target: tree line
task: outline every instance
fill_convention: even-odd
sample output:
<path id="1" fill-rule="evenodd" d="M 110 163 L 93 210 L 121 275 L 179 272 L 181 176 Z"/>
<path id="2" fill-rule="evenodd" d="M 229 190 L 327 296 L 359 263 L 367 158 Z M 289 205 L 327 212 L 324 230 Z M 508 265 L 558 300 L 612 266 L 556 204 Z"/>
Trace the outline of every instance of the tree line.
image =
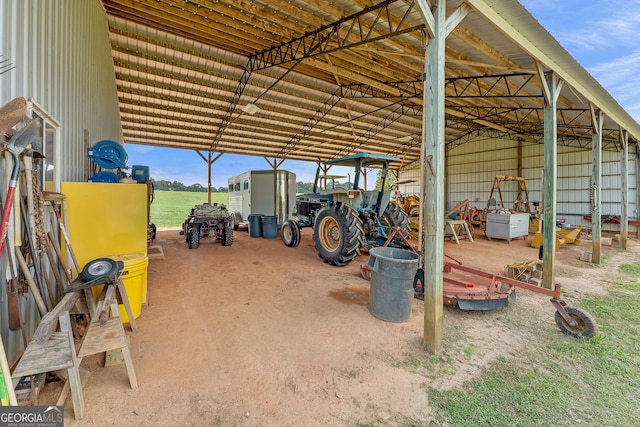
<path id="1" fill-rule="evenodd" d="M 196 192 L 207 192 L 207 187 L 204 186 L 198 183 L 193 184 L 189 186 L 177 181 L 159 180 L 151 179 L 155 190 L 164 191 Z M 212 186 L 212 192 L 216 192 L 227 193 L 228 189 L 225 185 L 218 188 Z"/>
<path id="2" fill-rule="evenodd" d="M 165 180 L 155 180 L 151 179 L 155 190 L 164 191 L 196 192 L 207 192 L 207 187 L 197 183 L 188 186 L 181 182 Z M 311 193 L 313 189 L 313 183 L 309 183 L 297 182 L 297 193 Z M 212 186 L 212 192 L 223 193 L 228 193 L 228 186 L 223 186 L 217 187 Z"/>
<path id="3" fill-rule="evenodd" d="M 198 192 L 207 192 L 207 187 L 197 183 L 188 186 L 178 181 L 157 180 L 151 179 L 155 190 L 164 191 Z M 296 189 L 296 193 L 301 194 L 313 193 L 313 183 L 297 182 Z M 350 188 L 350 182 L 333 182 L 329 181 L 327 184 L 327 188 L 343 189 L 346 190 Z M 395 180 L 392 174 L 390 174 L 384 189 L 388 190 L 393 187 Z M 228 193 L 228 186 L 221 186 L 217 188 L 212 186 L 212 192 L 223 193 Z M 378 176 L 376 180 L 376 185 L 379 184 L 380 177 Z"/>

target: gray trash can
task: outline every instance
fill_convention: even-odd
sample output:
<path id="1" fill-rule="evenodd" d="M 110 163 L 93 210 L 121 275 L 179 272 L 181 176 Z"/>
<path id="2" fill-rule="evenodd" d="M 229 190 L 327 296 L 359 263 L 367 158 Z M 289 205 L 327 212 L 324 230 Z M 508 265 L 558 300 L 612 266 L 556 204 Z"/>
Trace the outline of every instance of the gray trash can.
<path id="1" fill-rule="evenodd" d="M 277 216 L 268 216 L 266 215 L 262 217 L 262 233 L 264 238 L 269 238 L 269 239 L 277 237 Z"/>
<path id="2" fill-rule="evenodd" d="M 249 231 L 250 237 L 262 237 L 262 215 L 257 214 L 253 214 L 248 216 L 249 224 Z"/>
<path id="3" fill-rule="evenodd" d="M 369 265 L 372 269 L 369 308 L 370 313 L 380 319 L 391 322 L 403 322 L 409 320 L 414 296 L 413 282 L 418 266 L 419 259 L 417 254 L 406 250 L 386 247 L 376 247 L 369 250 L 370 256 Z"/>

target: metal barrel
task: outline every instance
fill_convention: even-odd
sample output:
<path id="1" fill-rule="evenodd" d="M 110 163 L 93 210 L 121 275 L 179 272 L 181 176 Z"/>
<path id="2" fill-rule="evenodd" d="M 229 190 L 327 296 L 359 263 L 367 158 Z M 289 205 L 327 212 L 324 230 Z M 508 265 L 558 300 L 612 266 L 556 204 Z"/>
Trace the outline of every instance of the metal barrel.
<path id="1" fill-rule="evenodd" d="M 370 256 L 369 265 L 372 269 L 369 308 L 370 313 L 380 319 L 391 322 L 403 322 L 409 320 L 414 296 L 413 280 L 418 267 L 418 255 L 407 250 L 385 247 L 376 247 L 369 250 Z"/>

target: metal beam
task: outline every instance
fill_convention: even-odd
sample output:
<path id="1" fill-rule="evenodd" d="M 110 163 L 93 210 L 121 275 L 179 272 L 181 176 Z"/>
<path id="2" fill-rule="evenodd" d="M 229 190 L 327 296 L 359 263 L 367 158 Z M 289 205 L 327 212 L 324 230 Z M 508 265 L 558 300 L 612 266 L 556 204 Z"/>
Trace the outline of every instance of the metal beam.
<path id="1" fill-rule="evenodd" d="M 231 121 L 232 116 L 240 99 L 251 75 L 251 72 L 246 65 L 245 68 L 232 97 L 228 104 L 225 114 L 215 134 L 211 143 L 211 151 L 214 151 L 224 132 Z"/>
<path id="2" fill-rule="evenodd" d="M 362 83 L 347 84 L 340 87 L 341 95 L 346 98 L 405 98 L 422 97 L 423 93 L 423 80 L 414 80 L 410 81 L 384 82 L 385 87 L 395 88 L 397 90 L 390 93 L 390 91 Z"/>
<path id="3" fill-rule="evenodd" d="M 562 54 L 556 54 L 562 48 L 550 35 L 538 34 L 532 34 L 539 29 L 531 24 L 533 20 L 530 15 L 522 5 L 512 2 L 501 2 L 489 0 L 464 0 L 476 11 L 530 55 L 537 62 L 541 63 L 558 75 L 560 79 L 568 84 L 588 102 L 594 102 L 606 115 L 623 128 L 628 129 L 636 140 L 640 137 L 640 130 L 636 121 L 627 113 L 619 107 L 611 95 L 602 88 L 586 70 L 575 67 L 576 63 L 574 59 Z M 540 43 L 541 39 L 549 43 Z"/>
<path id="4" fill-rule="evenodd" d="M 342 99 L 342 95 L 338 96 L 337 93 L 333 93 L 315 113 L 305 124 L 302 128 L 301 132 L 294 135 L 282 149 L 280 153 L 281 157 L 285 157 L 289 152 L 295 148 L 298 143 L 310 133 L 313 129 L 338 103 Z M 335 91 L 339 93 L 339 90 Z"/>
<path id="5" fill-rule="evenodd" d="M 249 59 L 251 72 L 292 62 L 296 62 L 319 55 L 355 47 L 364 44 L 381 40 L 398 35 L 425 29 L 425 24 L 410 26 L 407 19 L 414 9 L 414 2 L 409 3 L 395 28 L 391 18 L 393 14 L 388 6 L 401 0 L 386 0 L 379 4 L 367 8 L 304 35 L 291 41 L 253 55 Z M 399 9 L 394 9 L 395 13 Z M 366 20 L 363 18 L 368 15 Z"/>

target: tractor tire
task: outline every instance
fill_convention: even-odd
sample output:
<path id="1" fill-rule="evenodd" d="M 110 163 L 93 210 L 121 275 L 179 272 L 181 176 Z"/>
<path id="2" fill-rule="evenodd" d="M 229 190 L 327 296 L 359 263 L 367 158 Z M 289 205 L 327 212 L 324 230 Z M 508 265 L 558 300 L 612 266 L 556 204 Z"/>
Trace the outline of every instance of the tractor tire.
<path id="1" fill-rule="evenodd" d="M 403 230 L 409 232 L 411 231 L 407 214 L 404 211 L 398 204 L 394 203 L 388 203 L 388 204 L 380 219 L 382 224 L 392 227 L 396 226 L 401 228 Z"/>
<path id="2" fill-rule="evenodd" d="M 222 232 L 223 237 L 222 242 L 222 246 L 231 246 L 233 242 L 233 226 L 230 224 L 226 224 Z"/>
<path id="3" fill-rule="evenodd" d="M 555 322 L 562 332 L 573 337 L 591 339 L 596 333 L 596 325 L 595 321 L 591 315 L 585 311 L 578 308 L 568 307 L 563 307 L 571 317 L 576 321 L 577 325 L 573 326 L 569 325 L 558 311 L 555 312 Z"/>
<path id="4" fill-rule="evenodd" d="M 300 242 L 300 230 L 296 222 L 292 220 L 287 220 L 282 224 L 281 229 L 281 236 L 285 246 L 290 247 L 297 247 Z"/>
<path id="5" fill-rule="evenodd" d="M 326 262 L 334 266 L 343 266 L 349 263 L 355 257 L 359 254 L 359 249 L 366 245 L 362 223 L 356 210 L 352 207 L 342 202 L 334 202 L 319 211 L 316 217 L 315 222 L 313 239 L 315 243 L 315 247 L 320 257 Z"/>
<path id="6" fill-rule="evenodd" d="M 200 227 L 194 226 L 187 229 L 188 231 L 188 237 L 189 249 L 196 249 L 199 247 L 200 241 Z"/>

